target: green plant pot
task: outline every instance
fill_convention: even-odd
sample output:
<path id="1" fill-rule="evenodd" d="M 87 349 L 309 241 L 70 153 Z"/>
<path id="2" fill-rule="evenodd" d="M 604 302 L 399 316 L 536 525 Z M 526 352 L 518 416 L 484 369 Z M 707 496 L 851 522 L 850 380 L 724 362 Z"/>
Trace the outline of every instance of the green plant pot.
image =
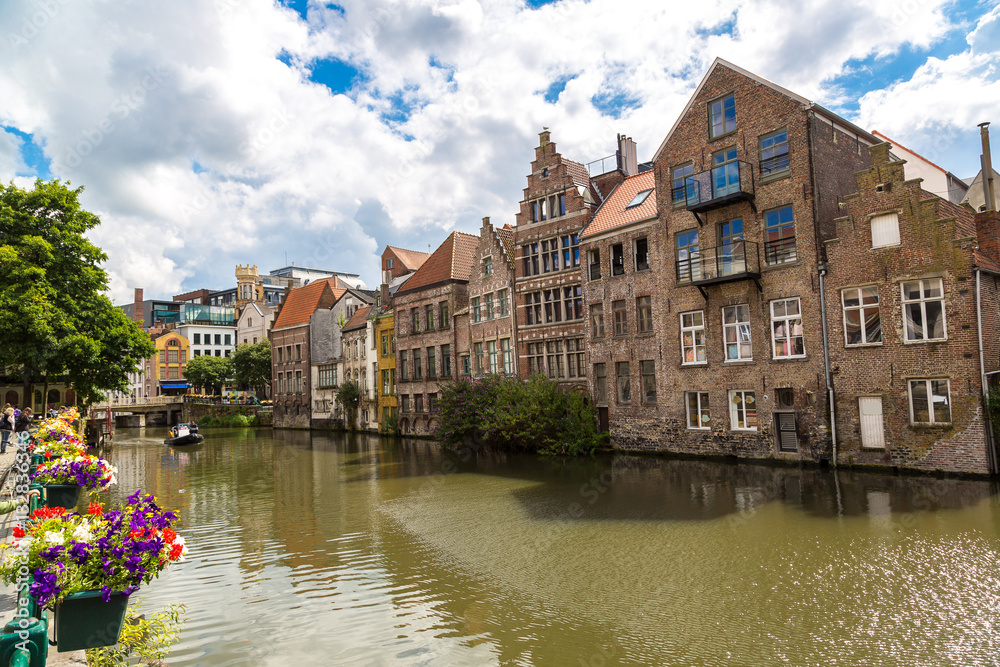
<path id="1" fill-rule="evenodd" d="M 45 457 L 43 455 L 35 454 L 31 454 L 31 465 L 34 466 L 42 465 L 45 461 Z"/>
<path id="2" fill-rule="evenodd" d="M 78 485 L 45 485 L 45 503 L 47 507 L 62 507 L 71 510 L 77 506 L 81 492 L 82 487 Z"/>
<path id="3" fill-rule="evenodd" d="M 103 602 L 100 590 L 76 592 L 67 596 L 55 607 L 55 643 L 59 652 L 111 646 L 117 643 L 122 627 L 128 603 L 128 596 L 121 593 L 113 593 L 109 602 Z"/>

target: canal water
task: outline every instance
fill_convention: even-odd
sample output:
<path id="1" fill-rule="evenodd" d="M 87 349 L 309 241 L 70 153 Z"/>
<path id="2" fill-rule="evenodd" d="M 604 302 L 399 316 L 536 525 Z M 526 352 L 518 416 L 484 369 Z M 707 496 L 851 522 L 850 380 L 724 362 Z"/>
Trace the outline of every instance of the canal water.
<path id="1" fill-rule="evenodd" d="M 155 493 L 163 505 L 178 511 L 191 556 L 140 592 L 142 609 L 152 611 L 174 601 L 188 605 L 182 639 L 168 661 L 174 667 L 240 665 L 737 665 L 996 665 L 1000 659 L 1000 504 L 989 483 L 626 456 L 565 460 L 480 452 L 443 453 L 433 442 L 352 435 L 246 429 L 205 430 L 205 444 L 187 449 L 163 447 L 166 429 L 119 430 L 108 455 L 119 468 L 119 485 L 110 500 L 121 499 L 136 487 Z"/>

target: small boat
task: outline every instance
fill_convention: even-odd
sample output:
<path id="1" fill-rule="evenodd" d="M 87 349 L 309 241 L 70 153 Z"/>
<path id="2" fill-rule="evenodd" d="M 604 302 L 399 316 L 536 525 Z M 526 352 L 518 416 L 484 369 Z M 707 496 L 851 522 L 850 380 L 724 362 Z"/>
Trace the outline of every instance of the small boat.
<path id="1" fill-rule="evenodd" d="M 191 445 L 203 442 L 204 437 L 198 433 L 198 427 L 196 423 L 182 423 L 170 428 L 171 437 L 166 438 L 163 444 L 172 446 L 181 445 Z"/>

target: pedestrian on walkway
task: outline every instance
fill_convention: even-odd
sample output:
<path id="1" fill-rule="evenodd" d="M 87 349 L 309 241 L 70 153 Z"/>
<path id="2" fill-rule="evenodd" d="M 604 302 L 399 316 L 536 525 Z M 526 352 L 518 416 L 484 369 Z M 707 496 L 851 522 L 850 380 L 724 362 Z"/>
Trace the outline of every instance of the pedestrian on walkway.
<path id="1" fill-rule="evenodd" d="M 15 432 L 22 432 L 27 431 L 32 423 L 32 411 L 30 407 L 25 407 L 16 421 L 15 426 Z"/>
<path id="2" fill-rule="evenodd" d="M 8 405 L 0 415 L 0 454 L 5 453 L 7 446 L 15 427 L 14 410 Z"/>

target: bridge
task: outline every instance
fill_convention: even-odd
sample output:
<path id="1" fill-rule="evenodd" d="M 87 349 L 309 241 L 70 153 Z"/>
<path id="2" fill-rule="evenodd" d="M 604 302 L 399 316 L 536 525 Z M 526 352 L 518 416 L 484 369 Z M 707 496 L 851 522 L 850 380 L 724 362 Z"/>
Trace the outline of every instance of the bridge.
<path id="1" fill-rule="evenodd" d="M 164 423 L 169 425 L 176 421 L 174 417 L 181 412 L 184 401 L 184 395 L 179 396 L 164 396 L 131 398 L 129 397 L 117 398 L 90 406 L 92 415 L 98 419 L 106 420 L 110 414 L 118 426 L 146 426 L 148 416 L 157 415 L 152 421 L 160 422 L 159 415 L 163 415 Z"/>

